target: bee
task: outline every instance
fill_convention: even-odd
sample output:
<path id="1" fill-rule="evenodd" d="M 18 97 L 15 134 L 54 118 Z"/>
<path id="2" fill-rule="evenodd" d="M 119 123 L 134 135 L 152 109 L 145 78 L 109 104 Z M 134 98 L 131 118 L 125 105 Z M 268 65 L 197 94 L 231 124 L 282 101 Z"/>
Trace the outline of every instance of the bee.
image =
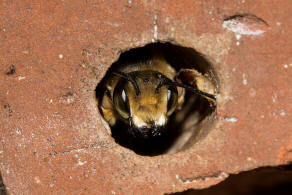
<path id="1" fill-rule="evenodd" d="M 161 56 L 155 56 L 145 61 L 130 63 L 120 63 L 112 67 L 101 84 L 102 88 L 99 94 L 99 109 L 105 119 L 111 127 L 121 124 L 126 125 L 126 133 L 136 138 L 149 139 L 161 136 L 167 131 L 166 126 L 171 115 L 182 107 L 185 97 L 185 89 L 203 97 L 209 100 L 211 104 L 215 104 L 216 98 L 216 91 L 214 86 L 210 80 L 205 76 L 193 69 L 183 69 L 177 71 Z"/>

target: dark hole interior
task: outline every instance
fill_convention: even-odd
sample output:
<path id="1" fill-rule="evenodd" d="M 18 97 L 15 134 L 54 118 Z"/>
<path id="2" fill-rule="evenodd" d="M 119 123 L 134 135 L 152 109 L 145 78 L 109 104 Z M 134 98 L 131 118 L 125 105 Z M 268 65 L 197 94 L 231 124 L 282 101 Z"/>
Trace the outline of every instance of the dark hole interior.
<path id="1" fill-rule="evenodd" d="M 203 137 L 210 129 L 215 120 L 215 116 L 216 106 L 210 104 L 210 102 L 205 98 L 190 92 L 186 91 L 184 104 L 181 110 L 178 111 L 171 115 L 167 127 L 167 133 L 157 138 L 148 140 L 133 138 L 126 133 L 127 127 L 122 123 L 118 123 L 113 127 L 111 127 L 112 136 L 117 143 L 132 150 L 138 154 L 151 156 L 169 153 L 175 153 L 186 148 L 191 146 Z M 131 49 L 122 53 L 119 58 L 109 69 L 105 78 L 111 74 L 112 69 L 113 69 L 120 64 L 128 64 L 146 61 L 151 59 L 153 52 L 158 52 L 162 54 L 170 65 L 178 71 L 185 68 L 191 68 L 196 70 L 202 74 L 207 76 L 218 90 L 218 80 L 210 62 L 201 54 L 193 49 L 179 46 L 168 43 L 152 43 L 143 47 Z M 102 88 L 103 79 L 97 87 L 96 90 L 97 100 L 102 96 L 104 92 Z"/>

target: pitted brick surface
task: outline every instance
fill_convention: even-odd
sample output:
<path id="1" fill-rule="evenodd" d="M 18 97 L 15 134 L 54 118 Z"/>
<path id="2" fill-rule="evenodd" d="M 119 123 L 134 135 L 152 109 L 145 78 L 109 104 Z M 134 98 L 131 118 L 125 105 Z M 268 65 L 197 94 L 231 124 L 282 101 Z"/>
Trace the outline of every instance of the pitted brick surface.
<path id="1" fill-rule="evenodd" d="M 20 2 L 8 1 L 1 1 L 0 24 L 0 132 L 1 136 L 0 153 L 0 167 L 3 180 L 8 192 L 12 194 L 40 194 L 45 192 L 55 194 L 130 194 L 160 194 L 181 191 L 190 188 L 205 188 L 224 180 L 229 174 L 264 166 L 272 166 L 289 163 L 292 159 L 292 92 L 291 88 L 292 78 L 292 29 L 291 14 L 292 4 L 287 1 L 272 0 L 268 3 L 263 0 L 229 1 L 134 1 L 99 1 L 95 0 L 79 1 L 33 1 L 25 0 Z M 131 48 L 141 46 L 154 41 L 168 41 L 172 43 L 193 48 L 202 53 L 213 63 L 220 80 L 220 95 L 218 99 L 218 122 L 212 131 L 202 140 L 187 150 L 171 155 L 164 155 L 153 157 L 140 156 L 116 144 L 104 127 L 97 109 L 94 94 L 95 87 L 111 64 L 116 60 L 121 52 Z M 259 19 L 235 18 L 235 28 L 226 28 L 226 21 L 236 15 L 245 16 L 254 16 Z M 262 30 L 260 34 L 241 33 L 246 31 Z M 13 65 L 15 72 L 10 70 Z"/>

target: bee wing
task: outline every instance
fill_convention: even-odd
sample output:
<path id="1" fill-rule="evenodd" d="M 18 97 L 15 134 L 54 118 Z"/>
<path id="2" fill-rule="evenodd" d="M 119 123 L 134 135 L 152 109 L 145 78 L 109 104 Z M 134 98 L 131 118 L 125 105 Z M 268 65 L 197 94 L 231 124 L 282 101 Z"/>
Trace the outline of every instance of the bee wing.
<path id="1" fill-rule="evenodd" d="M 195 87 L 201 91 L 206 93 L 215 95 L 216 93 L 216 88 L 215 86 L 207 76 L 208 75 L 203 75 L 197 71 L 193 69 L 182 69 L 178 72 L 177 77 L 177 79 L 181 81 L 182 83 L 190 85 Z M 214 100 L 205 96 L 207 99 L 212 101 L 213 102 Z"/>

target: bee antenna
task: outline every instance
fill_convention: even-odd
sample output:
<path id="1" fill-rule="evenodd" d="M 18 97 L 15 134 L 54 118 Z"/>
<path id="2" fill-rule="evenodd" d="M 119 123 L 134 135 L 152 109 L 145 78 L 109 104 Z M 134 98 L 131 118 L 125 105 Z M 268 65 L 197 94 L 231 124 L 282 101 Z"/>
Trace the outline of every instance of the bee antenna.
<path id="1" fill-rule="evenodd" d="M 215 95 L 204 92 L 198 89 L 193 86 L 188 85 L 175 82 L 167 82 L 166 85 L 173 86 L 181 87 L 186 89 L 187 90 L 191 91 L 199 95 L 205 96 L 214 100 L 216 100 L 216 96 Z"/>
<path id="2" fill-rule="evenodd" d="M 131 76 L 131 75 L 128 74 L 123 72 L 117 71 L 115 71 L 111 72 L 115 75 L 117 75 L 123 78 L 124 79 L 125 79 L 130 82 L 131 82 L 136 92 L 136 95 L 139 95 L 140 94 L 140 90 L 137 83 L 136 82 Z"/>

